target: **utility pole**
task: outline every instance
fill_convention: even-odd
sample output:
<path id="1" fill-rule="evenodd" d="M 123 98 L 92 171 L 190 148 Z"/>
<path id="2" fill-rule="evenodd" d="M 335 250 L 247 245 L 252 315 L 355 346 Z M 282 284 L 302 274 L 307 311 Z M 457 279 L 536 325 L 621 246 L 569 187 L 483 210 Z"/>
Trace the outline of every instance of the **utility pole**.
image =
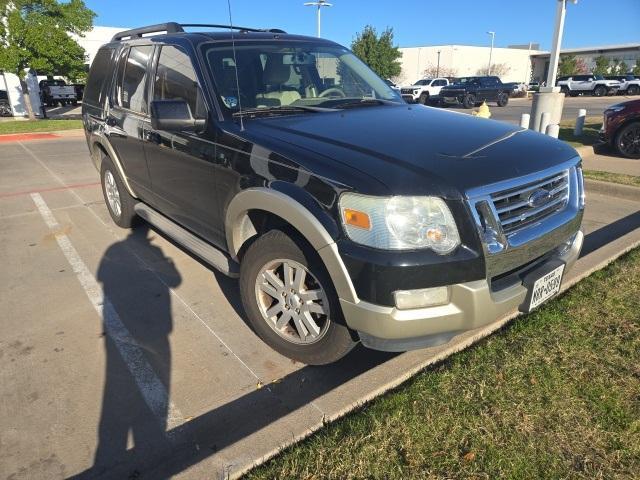
<path id="1" fill-rule="evenodd" d="M 488 31 L 487 34 L 491 35 L 491 45 L 489 58 L 489 62 L 488 66 L 487 75 L 491 75 L 492 61 L 492 55 L 494 46 L 495 32 L 493 31 Z"/>
<path id="2" fill-rule="evenodd" d="M 329 7 L 334 6 L 326 0 L 319 0 L 311 2 L 305 2 L 303 6 L 313 6 L 317 7 L 317 37 L 321 37 L 321 7 Z"/>
<path id="3" fill-rule="evenodd" d="M 567 1 L 571 1 L 575 4 L 577 4 L 577 0 L 558 0 L 556 12 L 556 17 L 554 34 L 549 67 L 546 84 L 547 87 L 555 87 L 560 51 L 566 13 L 566 7 Z"/>
<path id="4" fill-rule="evenodd" d="M 438 50 L 437 53 L 437 70 L 436 77 L 439 77 L 439 73 L 440 61 L 441 50 Z"/>

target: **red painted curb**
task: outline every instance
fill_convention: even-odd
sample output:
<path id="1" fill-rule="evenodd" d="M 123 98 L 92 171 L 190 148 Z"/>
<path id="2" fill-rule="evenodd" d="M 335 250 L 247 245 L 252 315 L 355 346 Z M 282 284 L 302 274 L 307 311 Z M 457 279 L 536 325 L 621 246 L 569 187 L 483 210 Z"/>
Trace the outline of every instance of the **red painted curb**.
<path id="1" fill-rule="evenodd" d="M 23 141 L 35 140 L 50 139 L 59 138 L 59 135 L 54 134 L 50 133 L 22 133 L 18 134 L 10 134 L 0 135 L 0 143 L 5 143 Z"/>

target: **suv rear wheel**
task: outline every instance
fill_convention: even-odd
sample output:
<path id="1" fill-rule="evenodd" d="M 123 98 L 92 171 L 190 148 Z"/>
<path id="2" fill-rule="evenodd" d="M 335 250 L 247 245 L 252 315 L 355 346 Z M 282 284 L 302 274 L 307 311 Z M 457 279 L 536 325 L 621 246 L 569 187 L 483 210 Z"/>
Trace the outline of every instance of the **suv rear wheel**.
<path id="1" fill-rule="evenodd" d="M 629 95 L 637 95 L 639 92 L 640 94 L 640 87 L 636 85 L 630 85 L 628 88 L 626 93 Z"/>
<path id="2" fill-rule="evenodd" d="M 598 86 L 597 85 L 593 92 L 594 96 L 600 97 L 606 95 L 607 93 L 607 89 L 605 86 L 601 85 Z"/>
<path id="3" fill-rule="evenodd" d="M 248 249 L 242 259 L 240 273 L 240 293 L 249 322 L 260 338 L 271 347 L 283 355 L 306 364 L 317 365 L 332 363 L 346 355 L 356 344 L 344 322 L 338 300 L 331 281 L 315 251 L 303 242 L 278 230 L 272 230 L 256 240 Z"/>
<path id="4" fill-rule="evenodd" d="M 509 97 L 507 93 L 503 92 L 502 92 L 498 95 L 497 104 L 499 107 L 503 107 L 507 105 L 509 100 Z"/>
<path id="5" fill-rule="evenodd" d="M 111 159 L 107 156 L 103 155 L 101 166 L 101 182 L 103 194 L 107 208 L 112 219 L 117 225 L 123 228 L 130 228 L 134 223 L 136 216 L 134 209 L 136 201 L 128 192 Z"/>

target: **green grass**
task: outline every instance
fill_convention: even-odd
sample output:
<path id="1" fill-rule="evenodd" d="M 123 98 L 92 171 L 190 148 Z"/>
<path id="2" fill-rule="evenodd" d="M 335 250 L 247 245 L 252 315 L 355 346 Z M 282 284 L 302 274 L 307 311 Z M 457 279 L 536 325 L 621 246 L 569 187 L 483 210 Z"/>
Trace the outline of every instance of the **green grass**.
<path id="1" fill-rule="evenodd" d="M 605 269 L 597 272 L 535 313 L 520 317 L 507 327 L 476 345 L 421 373 L 396 390 L 372 402 L 358 411 L 330 425 L 247 475 L 250 479 L 289 478 L 293 479 L 346 478 L 424 479 L 455 478 L 490 479 L 574 478 L 579 479 L 613 478 L 640 479 L 640 294 L 640 249 L 636 249 Z"/>
<path id="2" fill-rule="evenodd" d="M 640 176 L 636 176 L 624 174 L 613 173 L 601 171 L 588 170 L 584 170 L 584 177 L 590 179 L 633 186 L 636 187 L 640 187 Z"/>
<path id="3" fill-rule="evenodd" d="M 574 147 L 578 147 L 588 145 L 593 145 L 599 142 L 598 132 L 602 124 L 602 118 L 600 117 L 593 116 L 585 118 L 585 122 L 582 135 L 578 137 L 573 136 L 575 124 L 575 120 L 565 122 L 561 122 L 560 126 L 559 139 L 566 141 L 568 143 Z"/>
<path id="4" fill-rule="evenodd" d="M 0 134 L 28 133 L 35 132 L 47 132 L 82 128 L 82 121 L 73 119 L 41 119 L 43 120 L 25 121 L 12 121 L 0 122 Z"/>

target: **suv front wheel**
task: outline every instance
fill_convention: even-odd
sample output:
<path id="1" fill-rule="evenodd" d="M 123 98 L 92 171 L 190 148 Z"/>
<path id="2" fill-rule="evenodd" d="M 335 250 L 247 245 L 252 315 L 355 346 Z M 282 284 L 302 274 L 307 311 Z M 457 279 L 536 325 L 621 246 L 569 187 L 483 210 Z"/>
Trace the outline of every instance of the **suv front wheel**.
<path id="1" fill-rule="evenodd" d="M 306 364 L 317 365 L 332 363 L 343 357 L 356 345 L 342 317 L 341 310 L 332 282 L 314 250 L 303 241 L 296 239 L 279 230 L 272 230 L 257 239 L 247 250 L 241 262 L 240 277 L 240 291 L 243 304 L 250 324 L 259 337 L 271 347 L 283 355 Z"/>

